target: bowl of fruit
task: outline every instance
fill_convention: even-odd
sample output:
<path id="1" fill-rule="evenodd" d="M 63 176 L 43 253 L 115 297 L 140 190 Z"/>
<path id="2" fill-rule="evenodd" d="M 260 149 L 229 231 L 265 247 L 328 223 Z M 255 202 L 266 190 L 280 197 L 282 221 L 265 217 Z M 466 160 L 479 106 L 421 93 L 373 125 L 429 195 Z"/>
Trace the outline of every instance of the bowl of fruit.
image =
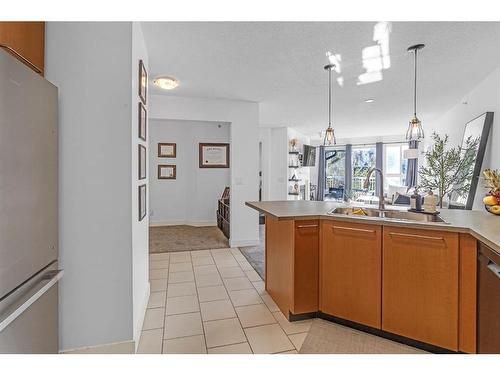
<path id="1" fill-rule="evenodd" d="M 496 215 L 500 215 L 500 171 L 491 169 L 487 169 L 483 172 L 486 182 L 486 187 L 490 189 L 488 194 L 483 198 L 483 202 L 487 211 L 491 213 Z"/>

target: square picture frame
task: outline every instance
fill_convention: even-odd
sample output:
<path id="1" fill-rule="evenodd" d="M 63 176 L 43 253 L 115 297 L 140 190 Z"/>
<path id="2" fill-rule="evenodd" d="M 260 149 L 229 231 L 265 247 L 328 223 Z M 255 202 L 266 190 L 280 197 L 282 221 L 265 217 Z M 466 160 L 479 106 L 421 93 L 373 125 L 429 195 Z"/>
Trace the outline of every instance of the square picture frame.
<path id="1" fill-rule="evenodd" d="M 158 165 L 158 179 L 161 180 L 165 179 L 168 180 L 175 180 L 176 178 L 176 165 L 170 165 L 160 164 L 162 165 Z"/>
<path id="2" fill-rule="evenodd" d="M 138 94 L 143 104 L 146 105 L 147 103 L 147 93 L 148 79 L 148 75 L 143 61 L 142 58 L 139 62 L 138 86 Z"/>
<path id="3" fill-rule="evenodd" d="M 138 104 L 138 137 L 144 141 L 148 140 L 147 139 L 147 110 L 144 105 L 140 101 Z"/>
<path id="4" fill-rule="evenodd" d="M 230 156 L 230 147 L 229 143 L 199 143 L 199 168 L 229 168 L 230 162 L 229 160 Z"/>
<path id="5" fill-rule="evenodd" d="M 146 166 L 147 152 L 146 147 L 142 146 L 144 145 L 139 144 L 138 147 L 138 179 L 141 180 L 146 179 Z"/>
<path id="6" fill-rule="evenodd" d="M 165 158 L 176 158 L 176 143 L 158 143 L 158 157 Z"/>
<path id="7" fill-rule="evenodd" d="M 143 184 L 138 187 L 138 220 L 141 221 L 145 218 L 146 214 L 147 198 L 146 196 L 147 192 L 146 184 Z"/>

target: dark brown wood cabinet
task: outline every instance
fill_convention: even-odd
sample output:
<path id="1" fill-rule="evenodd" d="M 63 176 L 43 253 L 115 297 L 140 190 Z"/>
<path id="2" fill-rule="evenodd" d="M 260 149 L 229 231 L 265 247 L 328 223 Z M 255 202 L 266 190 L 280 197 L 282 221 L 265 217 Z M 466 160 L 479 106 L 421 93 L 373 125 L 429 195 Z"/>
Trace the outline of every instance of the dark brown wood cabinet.
<path id="1" fill-rule="evenodd" d="M 451 232 L 384 226 L 383 231 L 383 260 L 382 267 L 383 271 L 382 288 L 382 329 L 389 332 L 451 350 L 458 351 L 458 330 L 459 264 L 459 234 Z"/>
<path id="2" fill-rule="evenodd" d="M 320 274 L 320 310 L 324 313 L 376 328 L 381 328 L 381 314 L 382 230 L 381 226 L 338 221 L 323 220 L 321 229 Z"/>
<path id="3" fill-rule="evenodd" d="M 0 44 L 2 48 L 10 53 L 42 76 L 44 73 L 45 22 L 0 22 Z"/>

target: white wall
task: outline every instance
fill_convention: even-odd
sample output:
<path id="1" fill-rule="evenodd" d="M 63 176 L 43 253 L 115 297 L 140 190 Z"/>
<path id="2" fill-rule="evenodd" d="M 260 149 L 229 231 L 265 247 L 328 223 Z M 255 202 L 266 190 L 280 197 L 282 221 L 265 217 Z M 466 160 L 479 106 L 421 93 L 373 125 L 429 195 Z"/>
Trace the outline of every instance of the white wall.
<path id="1" fill-rule="evenodd" d="M 230 143 L 230 127 L 229 123 L 219 122 L 172 120 L 150 120 L 149 142 L 150 170 L 153 174 L 150 181 L 150 225 L 157 225 L 216 225 L 216 217 L 217 201 L 220 197 L 225 187 L 230 185 L 230 168 L 199 168 L 198 148 L 200 143 Z M 158 164 L 175 164 L 177 171 L 175 180 L 161 180 L 157 178 L 157 168 Z M 177 153 L 176 158 L 161 158 L 157 156 L 157 143 L 177 143 Z"/>
<path id="2" fill-rule="evenodd" d="M 259 140 L 262 145 L 262 174 L 263 189 L 262 200 L 287 200 L 288 172 L 288 147 L 287 128 L 283 127 L 261 127 L 259 130 Z"/>
<path id="3" fill-rule="evenodd" d="M 494 112 L 494 119 L 488 142 L 484 159 L 482 169 L 489 168 L 500 169 L 500 66 L 489 75 L 472 90 L 464 96 L 462 100 L 435 121 L 431 123 L 423 124 L 426 135 L 426 143 L 430 144 L 430 136 L 434 130 L 441 135 L 448 134 L 450 137 L 450 145 L 457 145 L 461 143 L 465 125 L 469 121 L 483 113 L 489 111 Z M 486 190 L 480 180 L 476 194 L 473 209 L 484 209 L 482 202 L 482 198 L 486 192 Z"/>
<path id="4" fill-rule="evenodd" d="M 231 151 L 230 155 L 231 171 L 231 246 L 257 245 L 259 240 L 258 225 L 258 215 L 256 211 L 246 206 L 244 201 L 254 201 L 258 199 L 258 104 L 253 102 L 218 99 L 208 99 L 181 97 L 161 95 L 151 95 L 150 100 L 149 113 L 150 119 L 161 119 L 207 121 L 220 121 L 230 123 L 230 135 Z"/>
<path id="5" fill-rule="evenodd" d="M 134 327 L 133 291 L 138 286 L 137 277 L 144 278 L 144 264 L 141 273 L 133 264 L 140 252 L 144 255 L 144 237 L 134 230 L 137 237 L 132 238 L 132 223 L 134 218 L 132 204 L 134 171 L 131 162 L 137 151 L 132 149 L 132 118 L 134 102 L 131 95 L 132 82 L 137 79 L 137 67 L 132 62 L 132 23 L 111 22 L 75 23 L 49 22 L 46 26 L 46 78 L 59 87 L 59 140 L 60 216 L 59 243 L 60 267 L 66 271 L 59 288 L 60 349 L 64 350 L 132 340 Z M 141 53 L 135 37 L 134 54 Z M 143 293 L 145 280 L 141 280 Z"/>
<path id="6" fill-rule="evenodd" d="M 146 179 L 138 180 L 138 145 L 141 144 L 147 148 L 147 143 L 138 137 L 138 105 L 139 101 L 138 90 L 138 72 L 139 60 L 142 60 L 148 72 L 148 55 L 140 22 L 132 22 L 132 41 L 131 64 L 130 78 L 131 86 L 131 143 L 132 147 L 131 160 L 131 196 L 132 204 L 131 208 L 132 242 L 132 274 L 133 296 L 133 336 L 137 350 L 145 312 L 147 307 L 149 296 L 149 218 L 148 214 L 142 221 L 138 221 L 138 186 L 146 183 L 149 188 L 150 172 L 148 169 L 149 163 L 146 161 Z M 146 204 L 149 205 L 150 199 L 150 192 L 147 190 L 146 199 Z M 147 137 L 151 136 L 147 125 Z M 146 101 L 146 108 L 148 108 L 149 101 Z"/>

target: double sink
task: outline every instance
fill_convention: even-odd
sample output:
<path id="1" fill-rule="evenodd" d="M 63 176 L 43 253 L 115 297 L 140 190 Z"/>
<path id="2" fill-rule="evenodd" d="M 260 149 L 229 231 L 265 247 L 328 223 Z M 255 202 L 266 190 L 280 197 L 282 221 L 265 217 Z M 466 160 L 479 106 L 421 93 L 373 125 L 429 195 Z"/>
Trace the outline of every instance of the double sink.
<path id="1" fill-rule="evenodd" d="M 361 217 L 370 217 L 393 220 L 414 222 L 433 223 L 446 223 L 440 216 L 434 214 L 430 214 L 406 211 L 394 210 L 384 210 L 372 208 L 356 207 L 339 207 L 328 212 L 329 215 L 341 215 Z"/>

